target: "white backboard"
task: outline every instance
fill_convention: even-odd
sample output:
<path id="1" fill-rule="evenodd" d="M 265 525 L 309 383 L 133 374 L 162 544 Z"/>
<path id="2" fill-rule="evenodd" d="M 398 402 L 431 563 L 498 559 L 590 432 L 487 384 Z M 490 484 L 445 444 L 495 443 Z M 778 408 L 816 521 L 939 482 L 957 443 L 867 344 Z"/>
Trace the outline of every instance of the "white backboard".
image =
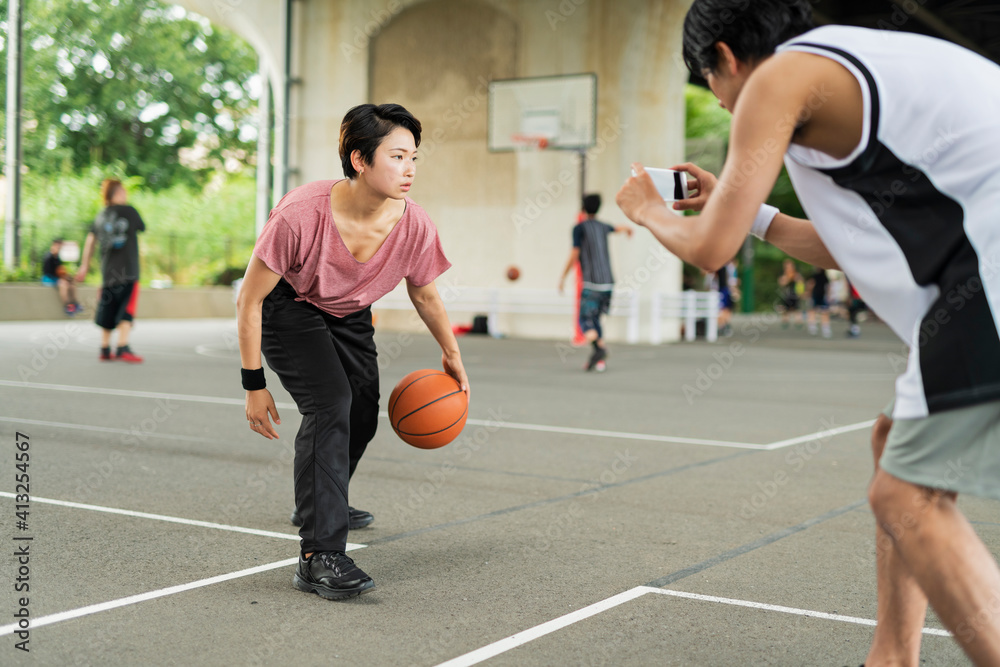
<path id="1" fill-rule="evenodd" d="M 548 149 L 585 150 L 596 143 L 596 111 L 597 77 L 592 73 L 570 75 L 496 80 L 489 83 L 489 102 L 488 147 L 491 152 L 519 150 L 526 146 L 525 138 L 544 138 L 543 147 Z"/>

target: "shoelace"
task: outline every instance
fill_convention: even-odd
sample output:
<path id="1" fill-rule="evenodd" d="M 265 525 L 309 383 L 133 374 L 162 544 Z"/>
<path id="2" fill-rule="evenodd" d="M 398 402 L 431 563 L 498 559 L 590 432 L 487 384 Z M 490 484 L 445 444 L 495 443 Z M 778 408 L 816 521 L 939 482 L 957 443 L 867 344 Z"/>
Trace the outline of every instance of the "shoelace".
<path id="1" fill-rule="evenodd" d="M 321 562 L 338 576 L 343 576 L 356 568 L 354 561 L 344 553 L 336 552 L 325 552 L 319 555 Z"/>

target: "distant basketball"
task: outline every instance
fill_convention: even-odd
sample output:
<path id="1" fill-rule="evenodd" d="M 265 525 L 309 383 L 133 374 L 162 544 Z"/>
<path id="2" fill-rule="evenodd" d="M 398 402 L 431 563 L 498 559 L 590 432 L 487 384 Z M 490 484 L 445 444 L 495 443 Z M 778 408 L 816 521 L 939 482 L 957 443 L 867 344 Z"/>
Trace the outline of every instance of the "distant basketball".
<path id="1" fill-rule="evenodd" d="M 400 438 L 412 446 L 423 449 L 434 449 L 450 443 L 464 428 L 468 412 L 468 398 L 456 380 L 444 372 L 432 369 L 421 369 L 408 374 L 396 385 L 389 398 L 388 409 L 391 425 Z"/>
<path id="2" fill-rule="evenodd" d="M 515 266 L 510 266 L 507 271 L 507 278 L 511 281 L 515 281 L 519 278 L 520 274 L 519 269 Z"/>

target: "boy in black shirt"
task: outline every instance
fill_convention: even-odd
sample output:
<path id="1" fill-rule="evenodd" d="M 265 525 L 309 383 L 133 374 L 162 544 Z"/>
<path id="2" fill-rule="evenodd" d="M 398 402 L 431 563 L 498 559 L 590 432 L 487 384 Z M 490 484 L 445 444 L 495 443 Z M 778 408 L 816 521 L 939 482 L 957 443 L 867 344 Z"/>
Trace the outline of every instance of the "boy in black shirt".
<path id="1" fill-rule="evenodd" d="M 43 284 L 55 286 L 57 289 L 66 314 L 71 316 L 83 311 L 82 306 L 77 302 L 75 281 L 73 276 L 65 267 L 59 255 L 63 242 L 62 238 L 56 238 L 52 242 L 49 250 L 43 258 L 42 271 L 42 280 Z"/>

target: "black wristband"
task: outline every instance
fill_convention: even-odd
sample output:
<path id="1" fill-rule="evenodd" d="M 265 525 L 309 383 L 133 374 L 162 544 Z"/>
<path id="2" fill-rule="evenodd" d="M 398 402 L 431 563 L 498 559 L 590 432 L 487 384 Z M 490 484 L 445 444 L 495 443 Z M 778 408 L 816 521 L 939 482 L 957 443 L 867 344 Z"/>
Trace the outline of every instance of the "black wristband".
<path id="1" fill-rule="evenodd" d="M 250 391 L 264 389 L 266 385 L 264 372 L 262 367 L 254 370 L 241 369 L 242 383 L 244 389 Z"/>

